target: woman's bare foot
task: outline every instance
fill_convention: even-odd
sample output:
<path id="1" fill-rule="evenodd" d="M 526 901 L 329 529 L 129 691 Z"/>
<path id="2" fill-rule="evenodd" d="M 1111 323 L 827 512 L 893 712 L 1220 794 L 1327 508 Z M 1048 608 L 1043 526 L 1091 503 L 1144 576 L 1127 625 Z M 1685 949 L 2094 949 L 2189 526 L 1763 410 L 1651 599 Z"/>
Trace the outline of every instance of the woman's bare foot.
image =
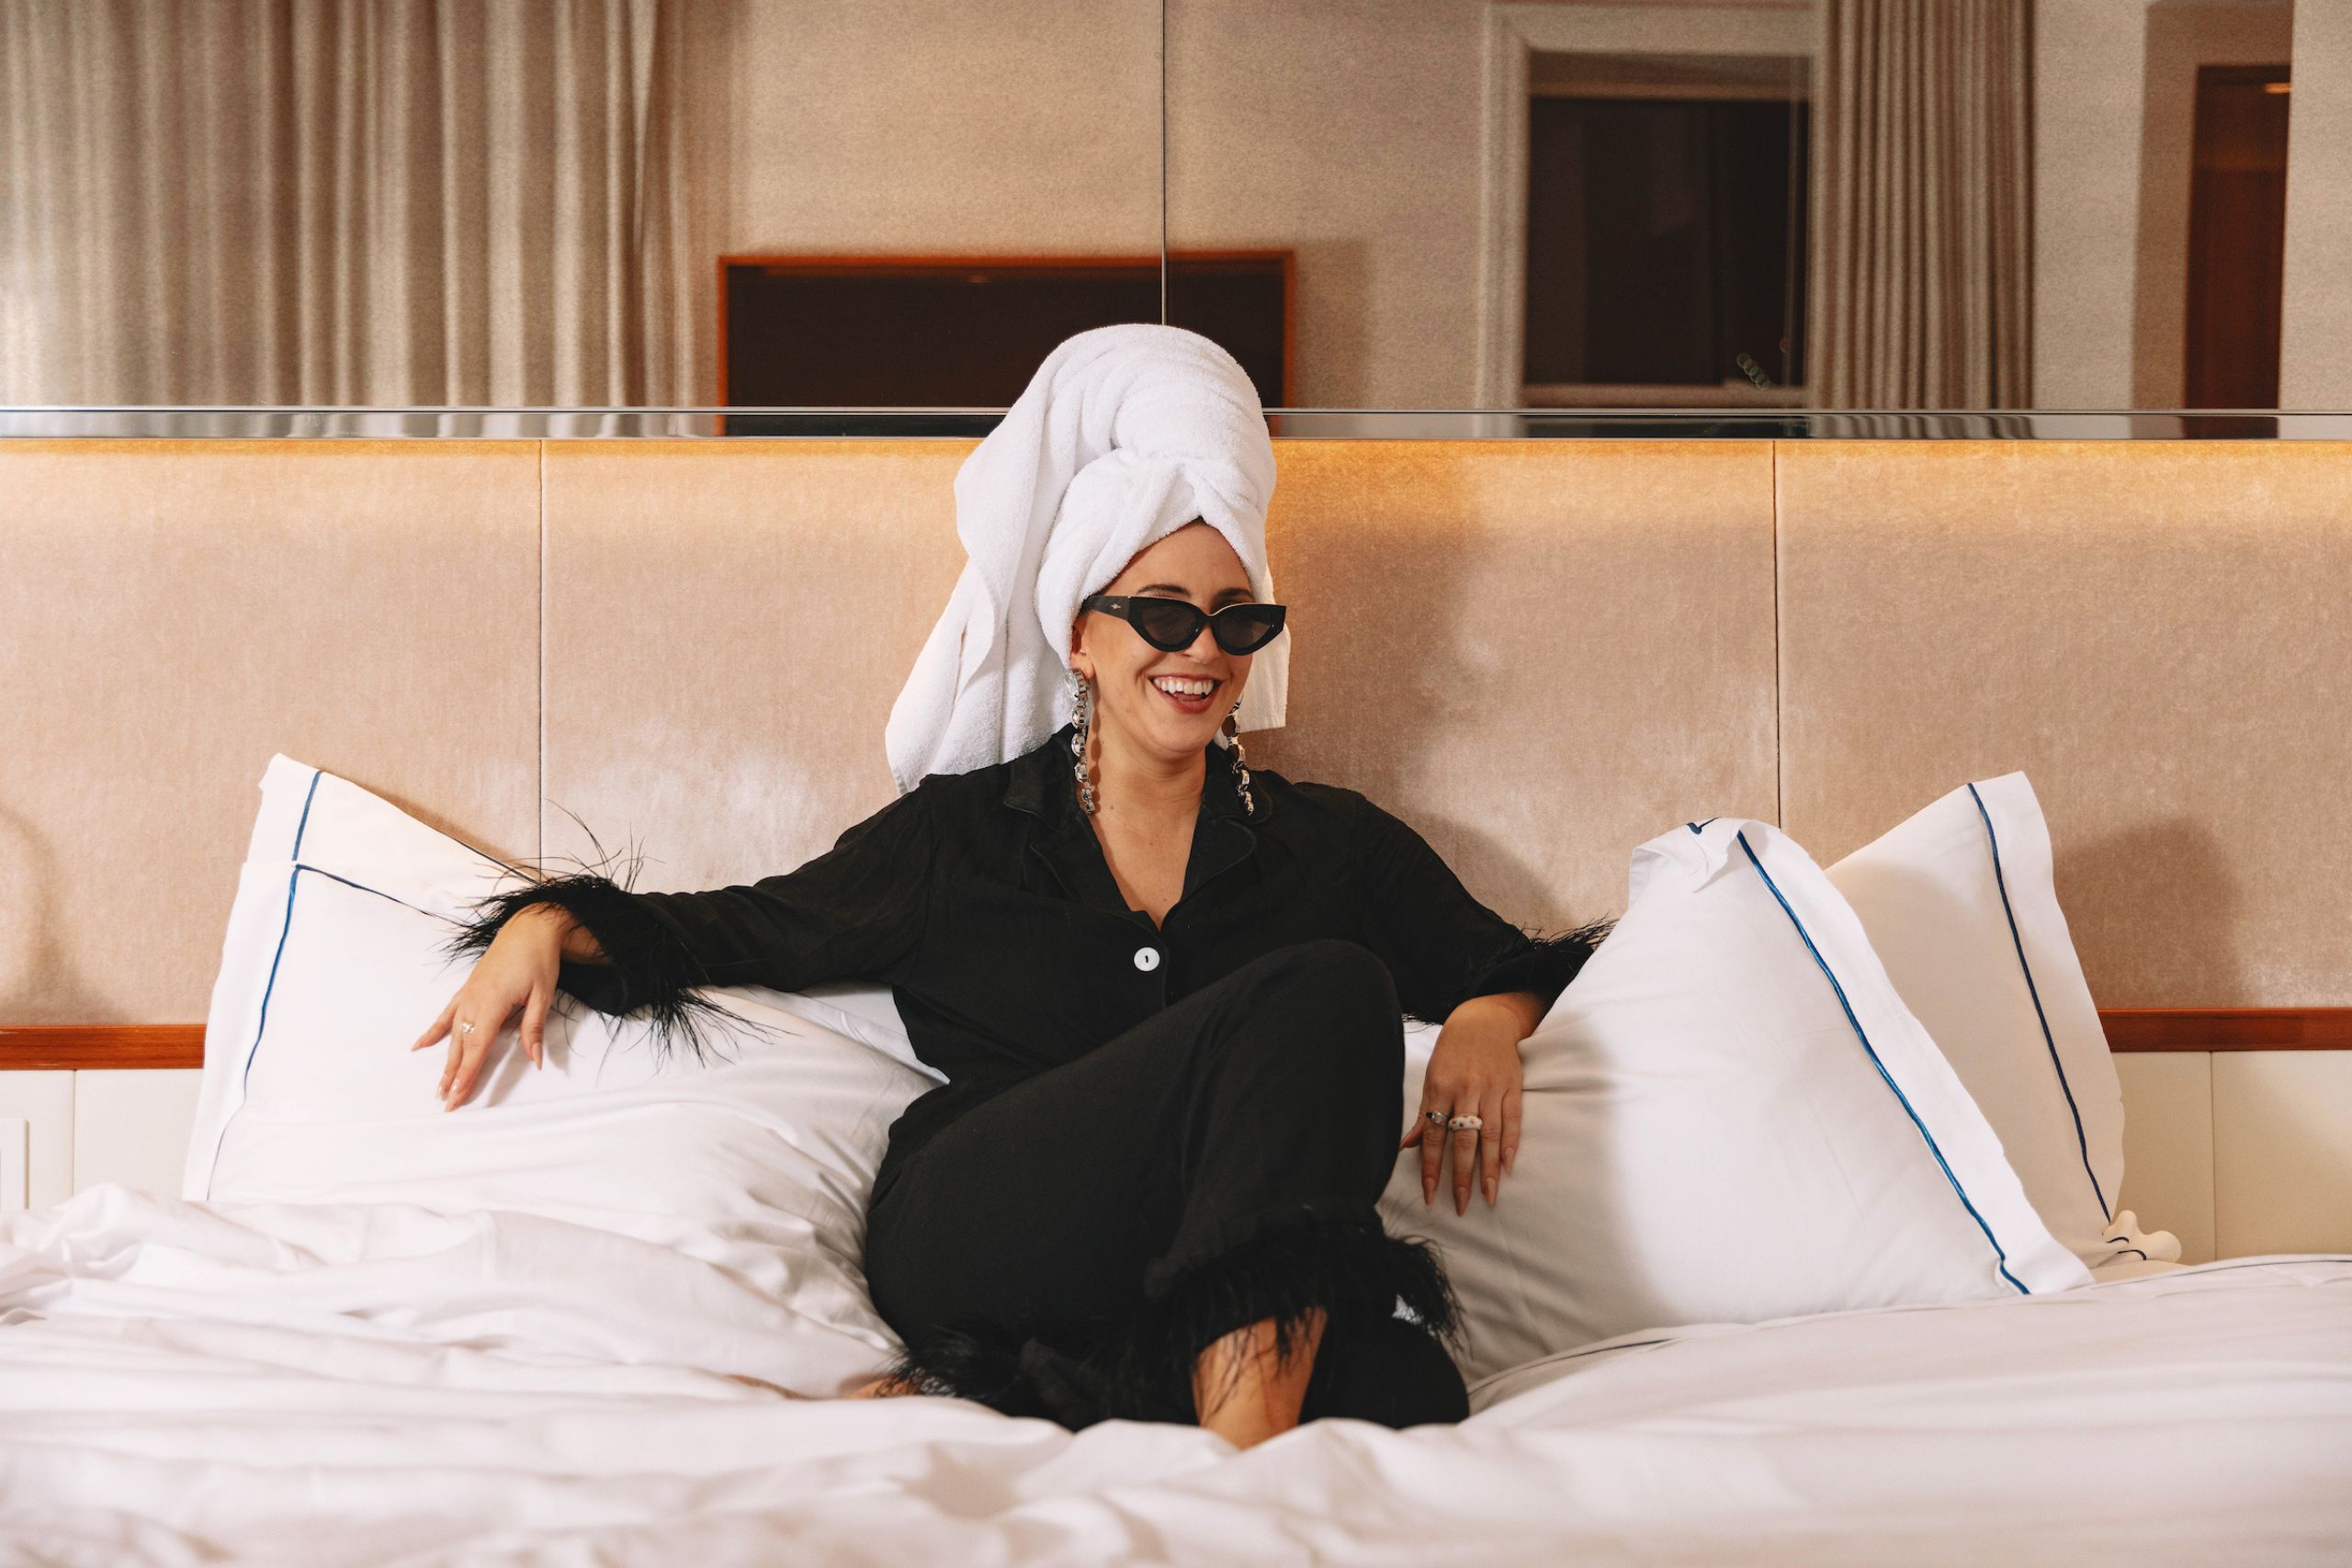
<path id="1" fill-rule="evenodd" d="M 1278 1362 L 1274 1357 L 1273 1319 L 1264 1319 L 1225 1335 L 1202 1350 L 1194 1368 L 1193 1392 L 1199 1424 L 1244 1450 L 1295 1427 L 1322 1335 L 1327 1314 L 1317 1307 L 1301 1341 L 1295 1343 L 1290 1359 Z"/>
<path id="2" fill-rule="evenodd" d="M 844 1397 L 853 1399 L 914 1395 L 918 1391 L 910 1384 L 886 1377 L 878 1377 Z"/>

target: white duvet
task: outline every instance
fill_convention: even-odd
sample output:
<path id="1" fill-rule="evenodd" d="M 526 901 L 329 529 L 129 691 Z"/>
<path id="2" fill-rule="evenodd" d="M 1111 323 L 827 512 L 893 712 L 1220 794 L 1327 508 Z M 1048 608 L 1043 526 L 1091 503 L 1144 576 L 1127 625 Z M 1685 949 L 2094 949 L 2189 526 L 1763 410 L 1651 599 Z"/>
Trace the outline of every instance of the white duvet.
<path id="1" fill-rule="evenodd" d="M 2339 1563 L 2352 1559 L 2352 1257 L 2234 1259 L 2030 1297 L 1634 1335 L 1517 1369 L 1476 1386 L 1468 1422 L 1398 1432 L 1348 1419 L 1314 1422 L 1246 1452 L 1197 1427 L 1113 1421 L 1077 1434 L 949 1399 L 795 1399 L 758 1381 L 776 1308 L 723 1270 L 650 1244 L 542 1218 L 383 1204 L 215 1208 L 103 1186 L 53 1209 L 0 1218 L 0 1554 L 12 1562 L 556 1563 L 1230 1562 L 1769 1563 Z"/>

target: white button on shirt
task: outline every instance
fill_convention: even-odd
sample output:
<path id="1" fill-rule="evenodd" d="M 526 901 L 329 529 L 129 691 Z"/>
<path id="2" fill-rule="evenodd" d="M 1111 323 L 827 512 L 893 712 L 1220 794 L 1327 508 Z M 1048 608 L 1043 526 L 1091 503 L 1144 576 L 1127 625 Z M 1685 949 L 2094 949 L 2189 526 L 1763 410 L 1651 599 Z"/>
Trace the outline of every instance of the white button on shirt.
<path id="1" fill-rule="evenodd" d="M 1138 970 L 1148 972 L 1157 969 L 1160 961 L 1160 955 L 1157 949 L 1149 946 L 1145 946 L 1137 950 L 1134 955 L 1134 964 Z"/>

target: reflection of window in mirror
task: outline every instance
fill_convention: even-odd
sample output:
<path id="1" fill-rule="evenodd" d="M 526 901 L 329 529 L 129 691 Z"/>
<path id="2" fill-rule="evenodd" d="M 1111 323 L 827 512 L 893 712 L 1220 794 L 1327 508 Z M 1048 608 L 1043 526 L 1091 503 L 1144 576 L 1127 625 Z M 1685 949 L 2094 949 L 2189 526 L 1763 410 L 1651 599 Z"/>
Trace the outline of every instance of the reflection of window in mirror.
<path id="1" fill-rule="evenodd" d="M 1803 391 L 1807 111 L 1804 61 L 1775 56 L 1538 55 L 1531 58 L 1522 400 L 1525 406 L 1801 406 Z"/>
<path id="2" fill-rule="evenodd" d="M 2197 71 L 2189 218 L 2184 404 L 2191 408 L 2278 408 L 2285 241 L 2290 73 L 2288 65 L 2200 65 Z"/>

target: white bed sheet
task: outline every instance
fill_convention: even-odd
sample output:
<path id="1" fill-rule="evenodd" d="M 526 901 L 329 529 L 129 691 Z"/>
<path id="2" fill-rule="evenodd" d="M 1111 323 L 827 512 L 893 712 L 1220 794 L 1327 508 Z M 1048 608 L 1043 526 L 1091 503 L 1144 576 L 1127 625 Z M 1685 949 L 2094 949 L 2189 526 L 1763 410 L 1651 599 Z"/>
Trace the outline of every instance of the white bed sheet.
<path id="1" fill-rule="evenodd" d="M 1195 1427 L 1111 1422 L 1077 1434 L 953 1400 L 802 1401 L 755 1381 L 774 1308 L 713 1267 L 606 1234 L 511 1213 L 442 1214 L 401 1205 L 214 1208 L 107 1186 L 52 1209 L 0 1218 L 0 1561 L 14 1562 L 558 1563 L 1231 1562 L 1755 1563 L 2334 1563 L 2352 1559 L 2352 1257 L 2245 1258 L 2106 1280 L 2068 1293 L 1631 1336 L 1488 1379 L 1464 1424 L 1395 1432 L 1359 1421 L 1319 1420 L 1246 1452 Z"/>

